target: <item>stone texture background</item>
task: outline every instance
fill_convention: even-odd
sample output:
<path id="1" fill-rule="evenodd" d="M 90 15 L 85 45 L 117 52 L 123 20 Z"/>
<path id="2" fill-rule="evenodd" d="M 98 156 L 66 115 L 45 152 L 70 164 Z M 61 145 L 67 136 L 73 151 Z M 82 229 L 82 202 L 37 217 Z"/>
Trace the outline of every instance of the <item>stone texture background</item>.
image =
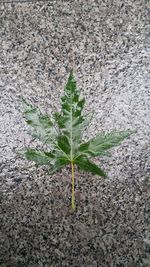
<path id="1" fill-rule="evenodd" d="M 32 172 L 36 175 L 35 165 L 15 156 L 15 150 L 29 145 L 35 146 L 38 144 L 33 142 L 28 134 L 29 129 L 26 125 L 22 116 L 23 107 L 21 101 L 21 96 L 25 97 L 35 105 L 41 107 L 41 111 L 50 112 L 54 109 L 59 109 L 59 99 L 67 79 L 70 68 L 74 68 L 77 81 L 82 94 L 86 97 L 86 112 L 96 111 L 86 134 L 85 138 L 95 135 L 98 131 L 108 131 L 112 129 L 123 130 L 130 128 L 138 130 L 136 134 L 132 135 L 130 139 L 124 141 L 121 146 L 113 149 L 113 158 L 95 159 L 108 174 L 109 178 L 112 182 L 119 181 L 123 185 L 125 180 L 129 184 L 142 182 L 147 187 L 149 175 L 149 155 L 150 149 L 149 145 L 150 123 L 149 64 L 150 60 L 149 45 L 149 27 L 148 0 L 127 0 L 123 1 L 111 0 L 106 1 L 98 0 L 87 0 L 53 1 L 30 3 L 0 3 L 0 114 L 0 136 L 1 192 L 3 200 L 12 202 L 21 183 L 30 177 Z M 79 266 L 107 266 L 98 264 L 98 260 L 92 265 L 79 261 Z M 129 266 L 128 258 L 121 261 L 123 265 L 118 265 L 114 262 L 111 266 Z M 36 263 L 35 266 L 43 266 L 42 263 Z M 144 266 L 143 263 L 138 262 L 138 266 Z M 9 221 L 8 216 L 3 226 Z M 61 266 L 76 266 L 67 264 Z M 52 264 L 48 266 L 57 266 L 57 264 Z M 32 261 L 29 266 L 34 266 Z M 37 169 L 42 173 L 43 169 Z"/>

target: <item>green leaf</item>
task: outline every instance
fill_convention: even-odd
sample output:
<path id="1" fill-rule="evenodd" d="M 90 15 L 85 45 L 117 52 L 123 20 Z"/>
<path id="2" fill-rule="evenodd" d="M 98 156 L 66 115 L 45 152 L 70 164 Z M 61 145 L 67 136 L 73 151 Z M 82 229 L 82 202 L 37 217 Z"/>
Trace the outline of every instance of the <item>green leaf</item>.
<path id="1" fill-rule="evenodd" d="M 50 175 L 54 173 L 64 166 L 65 165 L 71 162 L 66 158 L 64 157 L 60 157 L 62 158 L 57 158 L 53 163 L 51 166 L 49 173 Z"/>
<path id="2" fill-rule="evenodd" d="M 120 145 L 123 140 L 128 137 L 132 134 L 136 132 L 134 131 L 129 130 L 125 131 L 116 132 L 115 130 L 111 132 L 106 134 L 101 134 L 92 139 L 85 143 L 81 144 L 79 149 L 78 152 L 79 154 L 84 155 L 88 157 L 92 157 L 101 156 L 107 155 L 110 156 L 110 154 L 108 154 L 107 150 L 113 147 Z"/>
<path id="3" fill-rule="evenodd" d="M 70 152 L 71 148 L 68 140 L 66 136 L 58 136 L 57 143 L 58 141 L 58 146 L 67 156 L 68 158 L 70 156 Z"/>
<path id="4" fill-rule="evenodd" d="M 33 127 L 33 129 L 32 136 L 39 139 L 40 140 L 44 143 L 53 144 L 55 141 L 55 137 L 57 136 L 57 132 L 53 124 L 48 115 L 43 115 L 39 109 L 32 106 L 32 105 L 27 103 L 26 100 L 23 99 L 24 105 L 24 110 L 25 108 L 24 114 L 26 121 L 29 125 Z"/>
<path id="5" fill-rule="evenodd" d="M 82 133 L 84 118 L 81 114 L 82 111 L 84 106 L 85 100 L 84 98 L 81 99 L 79 94 L 79 90 L 77 90 L 76 85 L 76 81 L 74 80 L 73 73 L 71 72 L 66 85 L 65 89 L 65 93 L 64 95 L 61 99 L 61 104 L 62 108 L 60 113 L 55 113 L 55 118 L 61 131 L 63 136 L 65 136 L 68 140 L 68 141 L 70 148 L 67 146 L 70 150 L 70 154 L 69 156 L 71 162 L 73 159 L 76 155 L 78 148 L 81 143 L 82 137 Z M 67 153 L 68 155 L 68 153 L 68 149 Z"/>
<path id="6" fill-rule="evenodd" d="M 26 157 L 27 160 L 28 158 L 28 160 L 36 162 L 39 165 L 50 165 L 50 163 L 52 163 L 54 159 L 54 157 L 53 153 L 49 152 L 40 151 L 35 149 L 24 149 L 17 152 L 17 153 L 22 155 Z"/>
<path id="7" fill-rule="evenodd" d="M 52 149 L 51 156 L 47 157 L 46 152 L 42 152 L 33 150 L 32 149 L 27 151 L 23 154 L 30 160 L 32 160 L 40 164 L 50 163 L 50 159 L 53 160 L 52 165 L 52 169 L 55 170 L 59 169 L 60 167 L 69 162 L 74 162 L 79 164 L 80 159 L 83 167 L 88 162 L 88 158 L 99 156 L 111 156 L 108 150 L 115 146 L 120 145 L 123 140 L 128 137 L 135 132 L 130 130 L 118 132 L 114 130 L 109 133 L 103 133 L 98 135 L 87 142 L 83 143 L 82 141 L 83 129 L 87 126 L 90 121 L 91 120 L 81 114 L 84 106 L 85 100 L 84 98 L 80 98 L 80 93 L 77 87 L 76 82 L 73 75 L 73 71 L 71 71 L 66 85 L 65 87 L 64 94 L 61 98 L 61 111 L 56 113 L 55 114 L 55 122 L 47 115 L 43 115 L 39 109 L 34 107 L 23 99 L 25 110 L 24 114 L 26 119 L 26 122 L 34 128 L 33 136 L 39 139 L 44 143 L 51 145 L 50 149 Z M 55 124 L 57 124 L 59 131 L 56 130 Z"/>
<path id="8" fill-rule="evenodd" d="M 64 94 L 61 98 L 61 111 L 54 114 L 51 119 L 47 114 L 43 115 L 39 109 L 34 107 L 23 100 L 25 109 L 24 116 L 25 114 L 26 121 L 33 129 L 33 136 L 38 139 L 47 144 L 48 152 L 31 149 L 26 149 L 18 152 L 22 155 L 40 165 L 46 165 L 50 166 L 50 174 L 54 173 L 67 164 L 71 164 L 72 174 L 72 208 L 75 209 L 74 198 L 75 183 L 74 178 L 74 164 L 78 165 L 82 170 L 91 172 L 92 174 L 96 174 L 104 177 L 106 174 L 95 164 L 89 160 L 89 158 L 99 156 L 108 156 L 112 155 L 107 151 L 115 146 L 120 145 L 122 141 L 136 131 L 127 130 L 118 132 L 114 130 L 109 133 L 102 133 L 86 142 L 82 142 L 83 133 L 83 129 L 87 127 L 92 118 L 82 115 L 83 108 L 85 103 L 85 99 L 80 97 L 80 93 L 78 89 L 73 74 L 71 70 L 67 83 L 65 87 Z"/>
<path id="9" fill-rule="evenodd" d="M 98 167 L 98 166 L 93 163 L 89 161 L 89 159 L 83 156 L 79 156 L 79 157 L 75 159 L 74 163 L 75 163 L 82 169 L 86 171 L 88 171 L 94 174 L 96 174 L 100 176 L 104 176 L 103 177 L 107 175 Z"/>

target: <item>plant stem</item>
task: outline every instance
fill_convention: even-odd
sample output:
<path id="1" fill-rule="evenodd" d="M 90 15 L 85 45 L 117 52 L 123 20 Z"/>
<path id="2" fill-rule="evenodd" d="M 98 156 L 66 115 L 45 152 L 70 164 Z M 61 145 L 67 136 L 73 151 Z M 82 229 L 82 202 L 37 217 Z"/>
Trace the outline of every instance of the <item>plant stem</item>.
<path id="1" fill-rule="evenodd" d="M 75 163 L 71 162 L 72 172 L 72 209 L 75 210 L 75 189 L 74 176 L 74 164 Z"/>

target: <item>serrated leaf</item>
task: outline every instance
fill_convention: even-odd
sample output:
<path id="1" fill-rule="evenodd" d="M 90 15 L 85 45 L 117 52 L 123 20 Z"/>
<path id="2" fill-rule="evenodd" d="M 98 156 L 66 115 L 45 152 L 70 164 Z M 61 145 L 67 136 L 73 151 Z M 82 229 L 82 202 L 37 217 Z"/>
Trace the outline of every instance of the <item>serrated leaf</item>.
<path id="1" fill-rule="evenodd" d="M 18 154 L 20 154 L 26 157 L 26 159 L 31 160 L 29 161 L 33 161 L 39 165 L 50 165 L 50 163 L 52 163 L 54 159 L 54 157 L 53 153 L 49 152 L 40 151 L 35 149 L 24 149 L 19 151 L 18 150 Z"/>
<path id="2" fill-rule="evenodd" d="M 54 173 L 64 166 L 65 165 L 71 162 L 67 159 L 68 158 L 62 157 L 60 158 L 56 158 L 56 160 L 54 160 L 54 161 L 50 168 L 49 173 L 50 175 Z"/>
<path id="3" fill-rule="evenodd" d="M 95 164 L 90 161 L 89 160 L 89 159 L 84 156 L 79 156 L 79 157 L 75 159 L 74 163 L 76 164 L 82 169 L 86 171 L 88 171 L 94 174 L 96 174 L 103 177 L 107 175 Z"/>
<path id="4" fill-rule="evenodd" d="M 65 136 L 58 136 L 57 140 L 58 146 L 67 156 L 69 159 L 70 155 L 70 152 L 71 148 L 67 137 Z"/>
<path id="5" fill-rule="evenodd" d="M 61 98 L 61 112 L 55 113 L 55 119 L 59 127 L 59 135 L 51 119 L 47 115 L 43 115 L 38 109 L 29 104 L 24 99 L 25 111 L 24 113 L 27 123 L 34 128 L 33 136 L 38 138 L 45 143 L 52 144 L 54 145 L 52 147 L 55 160 L 57 163 L 57 159 L 64 159 L 65 162 L 72 162 L 80 158 L 79 156 L 88 158 L 92 157 L 101 156 L 111 156 L 110 152 L 108 152 L 109 149 L 120 144 L 127 137 L 134 132 L 129 130 L 120 132 L 114 131 L 106 134 L 102 133 L 103 134 L 98 135 L 87 142 L 82 143 L 82 131 L 85 125 L 90 122 L 81 114 L 84 106 L 85 99 L 80 97 L 80 93 L 76 86 L 76 82 L 73 76 L 73 71 L 71 71 L 66 85 L 65 87 L 64 94 Z"/>
<path id="6" fill-rule="evenodd" d="M 68 140 L 70 147 L 70 154 L 69 156 L 71 162 L 73 159 L 76 155 L 77 151 L 82 139 L 82 130 L 83 126 L 84 118 L 81 114 L 82 111 L 84 106 L 85 100 L 86 99 L 80 99 L 79 92 L 76 87 L 76 81 L 74 80 L 73 73 L 71 72 L 66 85 L 65 89 L 65 93 L 63 97 L 61 98 L 61 102 L 62 108 L 60 113 L 56 113 L 55 116 L 57 122 L 59 127 L 60 128 L 62 133 Z"/>
<path id="7" fill-rule="evenodd" d="M 119 131 L 121 132 L 113 131 L 112 132 L 105 134 L 101 134 L 92 139 L 87 142 L 80 145 L 79 150 L 78 149 L 79 154 L 84 155 L 90 157 L 102 156 L 107 155 L 109 156 L 107 150 L 113 147 L 120 145 L 123 140 L 128 137 L 133 133 L 136 131 L 126 130 L 128 131 Z"/>
<path id="8" fill-rule="evenodd" d="M 118 132 L 114 130 L 109 133 L 101 133 L 87 142 L 82 142 L 83 130 L 91 120 L 82 115 L 82 111 L 85 103 L 85 99 L 80 97 L 80 93 L 76 85 L 76 81 L 74 80 L 73 71 L 71 71 L 65 88 L 64 94 L 61 98 L 61 111 L 56 113 L 52 119 L 47 115 L 43 115 L 41 111 L 29 104 L 24 99 L 25 110 L 24 114 L 26 119 L 26 122 L 34 128 L 33 136 L 41 140 L 44 144 L 47 143 L 49 147 L 50 151 L 48 152 L 31 149 L 23 150 L 19 152 L 28 159 L 33 161 L 40 165 L 50 165 L 50 174 L 54 173 L 67 164 L 70 164 L 72 169 L 72 208 L 75 209 L 74 200 L 74 191 L 75 187 L 74 178 L 74 164 L 78 165 L 81 169 L 104 177 L 106 174 L 95 164 L 89 160 L 89 158 L 99 156 L 108 156 L 112 155 L 107 151 L 115 146 L 120 145 L 123 140 L 136 132 L 130 130 Z"/>
<path id="9" fill-rule="evenodd" d="M 26 121 L 29 125 L 33 127 L 33 129 L 32 136 L 39 139 L 40 140 L 44 143 L 53 144 L 56 136 L 57 134 L 57 132 L 53 124 L 48 115 L 43 115 L 39 109 L 34 107 L 30 104 L 27 103 L 26 100 L 23 99 L 24 105 L 24 110 L 25 108 L 24 114 Z"/>

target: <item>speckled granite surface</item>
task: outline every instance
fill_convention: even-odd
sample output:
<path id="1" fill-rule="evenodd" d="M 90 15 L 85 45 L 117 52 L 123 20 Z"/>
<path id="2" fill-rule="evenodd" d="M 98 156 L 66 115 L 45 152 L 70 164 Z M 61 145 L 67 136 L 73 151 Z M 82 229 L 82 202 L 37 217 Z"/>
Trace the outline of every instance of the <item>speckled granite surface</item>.
<path id="1" fill-rule="evenodd" d="M 149 166 L 150 101 L 149 86 L 149 64 L 150 60 L 149 45 L 149 28 L 148 1 L 139 0 L 135 1 L 101 1 L 97 0 L 75 1 L 59 1 L 39 2 L 41 3 L 4 4 L 0 3 L 0 95 L 0 168 L 2 229 L 0 266 L 4 267 L 8 266 L 15 267 L 27 266 L 32 267 L 68 266 L 95 267 L 107 266 L 120 267 L 149 266 Z M 46 169 L 36 168 L 33 164 L 16 157 L 14 150 L 31 144 L 36 146 L 28 134 L 28 129 L 22 117 L 22 110 L 21 97 L 25 97 L 43 110 L 50 113 L 53 107 L 59 109 L 59 99 L 71 67 L 75 70 L 78 85 L 86 99 L 86 111 L 95 110 L 95 115 L 85 137 L 91 136 L 102 130 L 116 129 L 123 130 L 128 128 L 137 129 L 137 133 L 119 147 L 114 149 L 112 158 L 96 159 L 108 174 L 110 180 L 103 180 L 83 173 L 78 174 L 80 195 L 77 191 L 78 213 L 73 215 L 67 210 L 70 203 L 70 170 L 65 170 L 52 177 L 46 176 Z"/>

